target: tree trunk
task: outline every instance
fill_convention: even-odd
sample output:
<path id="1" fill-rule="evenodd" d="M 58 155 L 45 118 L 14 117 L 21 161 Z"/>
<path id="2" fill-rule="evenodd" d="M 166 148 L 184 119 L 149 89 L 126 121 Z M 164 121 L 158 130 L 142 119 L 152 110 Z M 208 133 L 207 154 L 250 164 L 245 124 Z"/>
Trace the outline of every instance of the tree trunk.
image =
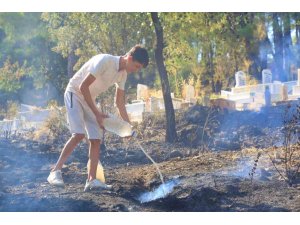
<path id="1" fill-rule="evenodd" d="M 281 81 L 286 81 L 286 77 L 284 73 L 283 66 L 283 36 L 281 27 L 279 24 L 279 17 L 278 13 L 273 13 L 273 33 L 274 37 L 275 53 L 274 60 L 275 58 L 275 71 L 271 71 L 273 72 L 273 77 L 278 80 L 278 79 Z"/>
<path id="2" fill-rule="evenodd" d="M 287 77 L 287 80 L 292 80 L 291 73 L 291 67 L 292 61 L 294 57 L 292 51 L 291 52 L 292 45 L 291 30 L 290 17 L 289 13 L 285 13 L 283 19 L 284 31 L 283 35 L 284 39 L 283 45 L 284 55 L 284 70 Z"/>
<path id="3" fill-rule="evenodd" d="M 246 55 L 247 59 L 251 62 L 250 63 L 247 73 L 251 75 L 257 79 L 259 79 L 260 75 L 258 67 L 258 59 L 257 54 L 258 50 L 257 48 L 257 44 L 254 40 L 253 34 L 254 32 L 252 27 L 251 30 L 248 35 L 245 35 L 245 37 Z M 254 20 L 255 14 L 253 13 L 241 13 L 241 16 L 239 17 L 241 26 L 244 27 L 251 26 L 249 25 L 254 24 Z"/>
<path id="4" fill-rule="evenodd" d="M 155 29 L 157 40 L 155 52 L 155 58 L 159 73 L 161 81 L 164 101 L 165 106 L 166 122 L 166 136 L 165 138 L 166 142 L 172 143 L 176 141 L 177 139 L 176 127 L 175 120 L 175 115 L 172 101 L 170 92 L 170 88 L 166 69 L 164 64 L 163 53 L 164 42 L 163 35 L 163 29 L 160 22 L 157 12 L 153 12 L 152 11 L 151 16 Z"/>

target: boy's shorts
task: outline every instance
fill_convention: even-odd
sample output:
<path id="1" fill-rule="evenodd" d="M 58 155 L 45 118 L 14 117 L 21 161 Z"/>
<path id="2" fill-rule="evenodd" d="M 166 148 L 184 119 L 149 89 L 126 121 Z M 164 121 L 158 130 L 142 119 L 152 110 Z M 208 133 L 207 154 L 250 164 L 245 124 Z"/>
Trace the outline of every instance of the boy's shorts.
<path id="1" fill-rule="evenodd" d="M 87 134 L 88 139 L 102 139 L 103 135 L 103 129 L 100 128 L 97 122 L 96 117 L 86 102 L 82 99 L 72 92 L 66 91 L 64 95 L 64 100 L 66 108 L 67 114 L 67 120 L 71 134 Z"/>

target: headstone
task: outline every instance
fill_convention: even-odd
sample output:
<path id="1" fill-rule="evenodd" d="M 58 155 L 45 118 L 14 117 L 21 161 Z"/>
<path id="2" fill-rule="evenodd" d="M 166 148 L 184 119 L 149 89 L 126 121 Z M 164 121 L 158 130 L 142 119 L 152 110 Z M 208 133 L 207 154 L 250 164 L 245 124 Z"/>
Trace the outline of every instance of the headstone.
<path id="1" fill-rule="evenodd" d="M 195 90 L 194 86 L 188 84 L 185 89 L 186 91 L 185 100 L 189 102 L 191 101 L 191 99 L 195 98 Z"/>
<path id="2" fill-rule="evenodd" d="M 264 69 L 262 72 L 262 82 L 263 84 L 272 83 L 272 74 L 271 70 L 267 69 Z"/>
<path id="3" fill-rule="evenodd" d="M 296 85 L 297 86 L 293 86 L 293 95 L 300 95 L 300 86 Z"/>
<path id="4" fill-rule="evenodd" d="M 149 95 L 148 86 L 141 84 L 137 84 L 137 100 L 144 100 L 144 101 L 149 98 Z"/>
<path id="5" fill-rule="evenodd" d="M 143 118 L 143 113 L 145 110 L 145 102 L 141 101 L 139 102 L 135 102 L 131 104 L 125 104 L 126 110 L 129 116 L 131 121 L 141 122 Z"/>
<path id="6" fill-rule="evenodd" d="M 236 86 L 234 87 L 239 87 L 247 85 L 246 84 L 246 75 L 243 71 L 239 71 L 235 73 Z"/>
<path id="7" fill-rule="evenodd" d="M 164 103 L 163 98 L 159 98 L 151 96 L 150 99 L 150 112 L 155 112 L 164 111 L 165 107 L 164 109 Z"/>

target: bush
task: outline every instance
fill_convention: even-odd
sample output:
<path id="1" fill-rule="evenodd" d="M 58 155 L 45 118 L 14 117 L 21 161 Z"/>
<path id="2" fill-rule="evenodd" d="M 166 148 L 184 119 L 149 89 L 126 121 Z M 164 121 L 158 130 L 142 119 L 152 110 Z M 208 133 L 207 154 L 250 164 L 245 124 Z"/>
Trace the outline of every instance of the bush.
<path id="1" fill-rule="evenodd" d="M 49 141 L 50 139 L 54 142 L 59 143 L 65 142 L 65 141 L 70 134 L 68 128 L 66 118 L 66 112 L 65 107 L 60 108 L 56 106 L 52 106 L 51 108 L 53 109 L 50 114 L 50 115 L 45 121 L 43 125 L 40 129 L 35 132 L 35 139 L 47 139 L 44 141 Z"/>
<path id="2" fill-rule="evenodd" d="M 55 107 L 55 111 L 54 109 L 52 113 L 51 111 L 50 117 L 46 120 L 46 127 L 49 128 L 50 133 L 54 139 L 61 137 L 69 132 L 68 131 L 68 130 L 66 118 L 66 111 L 64 107 L 62 108 Z"/>
<path id="3" fill-rule="evenodd" d="M 5 116 L 6 119 L 14 119 L 14 116 L 15 118 L 18 112 L 19 106 L 17 102 L 9 101 L 8 100 L 7 107 L 7 108 Z"/>
<path id="4" fill-rule="evenodd" d="M 269 155 L 269 159 L 270 158 L 276 170 L 289 186 L 293 186 L 296 182 L 297 178 L 299 177 L 300 165 L 300 104 L 293 107 L 289 104 L 286 108 L 284 112 L 283 119 L 283 128 L 281 131 L 283 135 L 283 148 L 281 149 L 283 153 L 281 157 L 281 161 L 279 162 L 277 161 Z"/>

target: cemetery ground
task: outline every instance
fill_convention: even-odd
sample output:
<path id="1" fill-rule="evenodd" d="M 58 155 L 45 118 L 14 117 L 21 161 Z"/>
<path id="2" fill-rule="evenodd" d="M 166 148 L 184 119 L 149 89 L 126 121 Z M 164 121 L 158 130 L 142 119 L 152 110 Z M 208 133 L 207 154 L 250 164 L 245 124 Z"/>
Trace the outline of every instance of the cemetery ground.
<path id="1" fill-rule="evenodd" d="M 99 212 L 103 211 L 166 212 L 173 211 L 180 212 L 195 211 L 199 212 L 216 211 L 295 211 L 300 212 L 300 198 L 299 173 L 292 186 L 288 185 L 278 173 L 269 157 L 273 157 L 279 170 L 284 171 L 283 159 L 284 155 L 283 146 L 266 144 L 271 135 L 276 135 L 278 143 L 281 126 L 275 118 L 277 111 L 271 112 L 266 116 L 254 114 L 252 112 L 230 113 L 221 121 L 224 127 L 217 130 L 213 130 L 213 124 L 210 128 L 213 132 L 210 137 L 208 132 L 200 133 L 201 144 L 194 137 L 199 130 L 200 124 L 192 123 L 199 120 L 198 116 L 205 119 L 204 108 L 199 106 L 191 109 L 180 117 L 176 116 L 179 141 L 173 144 L 165 143 L 163 117 L 157 117 L 147 118 L 143 124 L 137 126 L 139 140 L 147 152 L 157 162 L 166 182 L 177 177 L 179 182 L 172 192 L 164 198 L 145 203 L 141 203 L 137 198 L 143 193 L 154 189 L 159 186 L 161 182 L 153 164 L 146 157 L 133 140 L 122 139 L 107 133 L 105 139 L 105 146 L 101 151 L 101 160 L 105 170 L 106 182 L 113 185 L 113 189 L 94 192 L 83 192 L 85 182 L 87 174 L 86 165 L 88 158 L 88 144 L 83 142 L 77 147 L 66 163 L 62 170 L 66 188 L 58 188 L 50 186 L 46 180 L 50 170 L 58 158 L 64 143 L 69 134 L 60 135 L 55 139 L 41 140 L 33 140 L 31 134 L 24 134 L 7 139 L 1 138 L 0 143 L 0 211 L 55 211 L 80 211 Z M 294 156 L 299 160 L 300 154 L 297 150 Z M 217 112 L 223 119 L 225 114 Z M 239 119 L 233 120 L 229 117 L 237 118 L 237 114 Z M 266 124 L 269 120 L 275 123 Z"/>

